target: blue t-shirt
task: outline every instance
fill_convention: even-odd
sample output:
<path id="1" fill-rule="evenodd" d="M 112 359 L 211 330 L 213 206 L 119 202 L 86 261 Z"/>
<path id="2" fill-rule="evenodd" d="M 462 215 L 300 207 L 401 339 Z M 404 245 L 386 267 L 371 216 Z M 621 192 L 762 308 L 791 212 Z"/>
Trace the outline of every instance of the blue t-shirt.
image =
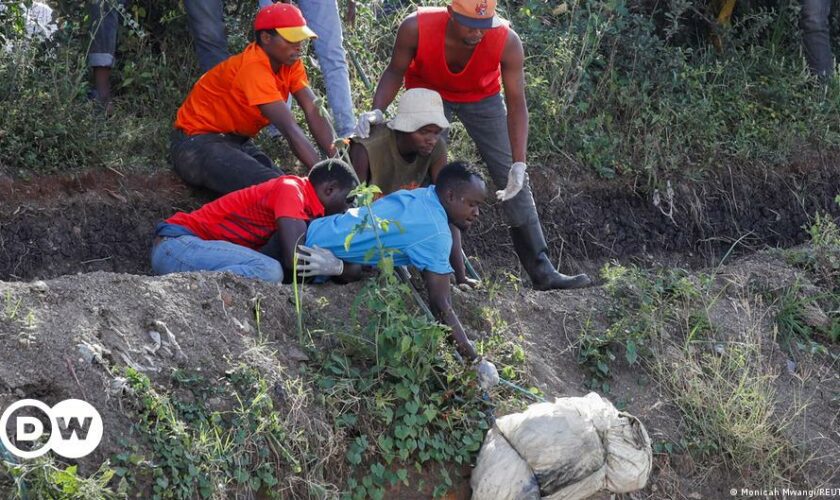
<path id="1" fill-rule="evenodd" d="M 439 274 L 453 273 L 449 260 L 452 244 L 452 238 L 446 213 L 433 186 L 410 190 L 399 190 L 374 202 L 371 206 L 374 216 L 391 222 L 386 233 L 379 229 L 379 236 L 384 248 L 398 251 L 393 254 L 395 266 L 410 265 Z M 377 248 L 376 237 L 368 222 L 363 230 L 354 235 L 348 251 L 344 248 L 345 239 L 358 225 L 362 224 L 368 214 L 366 207 L 352 209 L 343 214 L 319 218 L 311 221 L 307 231 L 306 245 L 328 249 L 345 262 L 374 265 L 381 259 L 379 251 L 369 251 Z"/>

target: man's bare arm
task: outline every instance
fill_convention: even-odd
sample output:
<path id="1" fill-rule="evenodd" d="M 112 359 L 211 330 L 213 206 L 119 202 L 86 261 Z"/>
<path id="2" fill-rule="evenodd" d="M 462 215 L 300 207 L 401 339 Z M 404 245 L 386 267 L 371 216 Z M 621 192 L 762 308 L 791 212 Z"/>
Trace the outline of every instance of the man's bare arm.
<path id="1" fill-rule="evenodd" d="M 452 307 L 449 284 L 450 279 L 448 274 L 439 274 L 424 270 L 423 277 L 428 293 L 431 310 L 437 320 L 451 328 L 451 337 L 454 342 L 459 353 L 468 361 L 475 359 L 478 355 L 468 338 L 459 320 Z"/>
<path id="2" fill-rule="evenodd" d="M 350 160 L 360 182 L 369 182 L 369 158 L 368 153 L 364 145 L 355 141 L 351 141 L 349 152 Z"/>
<path id="3" fill-rule="evenodd" d="M 306 222 L 300 219 L 281 217 L 276 220 L 276 225 L 279 237 L 279 256 L 281 264 L 287 269 L 293 269 L 295 250 L 298 244 L 304 241 L 307 228 Z"/>
<path id="4" fill-rule="evenodd" d="M 393 101 L 402 85 L 404 75 L 416 53 L 419 37 L 418 25 L 415 13 L 404 20 L 398 30 L 397 35 L 390 62 L 379 81 L 373 99 L 373 109 L 379 109 L 384 113 L 388 107 Z"/>
<path id="5" fill-rule="evenodd" d="M 513 162 L 521 162 L 526 163 L 529 119 L 525 91 L 524 52 L 520 37 L 511 29 L 502 56 L 501 65 L 502 79 L 507 109 L 507 121 Z"/>
<path id="6" fill-rule="evenodd" d="M 275 101 L 275 102 L 259 105 L 260 111 L 271 123 L 275 125 L 288 142 L 294 154 L 307 168 L 311 168 L 319 160 L 319 156 L 315 148 L 309 141 L 302 130 L 296 122 L 291 112 L 284 101 Z"/>
<path id="7" fill-rule="evenodd" d="M 315 104 L 315 95 L 309 87 L 305 87 L 293 94 L 304 113 L 310 132 L 322 150 L 326 153 L 328 157 L 333 157 L 336 153 L 334 142 L 334 135 L 327 118 L 321 114 L 319 109 Z"/>

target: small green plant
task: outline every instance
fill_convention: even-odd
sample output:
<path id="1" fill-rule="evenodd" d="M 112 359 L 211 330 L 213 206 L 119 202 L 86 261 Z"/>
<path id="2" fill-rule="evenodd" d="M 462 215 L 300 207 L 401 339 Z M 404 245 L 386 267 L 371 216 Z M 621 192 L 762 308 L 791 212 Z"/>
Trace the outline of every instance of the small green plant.
<path id="1" fill-rule="evenodd" d="M 277 485 L 286 475 L 301 475 L 307 455 L 299 453 L 306 448 L 305 436 L 286 427 L 283 413 L 275 408 L 267 381 L 253 368 L 241 366 L 231 372 L 223 385 L 209 384 L 199 374 L 180 371 L 173 373 L 173 382 L 193 392 L 193 401 L 185 402 L 157 391 L 146 376 L 128 367 L 124 374 L 139 402 L 141 419 L 137 427 L 149 440 L 153 454 L 148 460 L 134 453 L 123 452 L 115 458 L 121 466 L 120 473 L 130 480 L 143 473 L 151 476 L 153 498 L 204 498 L 232 496 L 240 492 L 250 492 L 279 498 L 284 490 Z M 238 404 L 227 410 L 210 409 L 206 403 L 211 396 L 237 400 Z"/>
<path id="2" fill-rule="evenodd" d="M 610 390 L 609 380 L 612 375 L 610 365 L 617 359 L 616 350 L 621 350 L 628 365 L 634 365 L 649 357 L 651 343 L 660 336 L 660 329 L 682 318 L 680 312 L 694 308 L 701 292 L 683 269 L 672 269 L 650 271 L 617 265 L 606 265 L 601 273 L 605 283 L 604 287 L 614 300 L 608 314 L 609 326 L 603 329 L 592 324 L 591 320 L 584 323 L 579 341 L 578 362 L 589 374 L 588 386 L 592 389 L 599 389 L 606 393 Z M 702 322 L 708 317 L 692 311 L 688 316 L 686 337 L 690 340 L 701 331 L 710 329 L 712 325 Z"/>
<path id="3" fill-rule="evenodd" d="M 337 334 L 343 345 L 324 358 L 319 380 L 325 403 L 337 413 L 336 424 L 356 436 L 346 451 L 346 461 L 363 472 L 347 480 L 348 498 L 383 498 L 386 489 L 399 483 L 407 484 L 407 469 L 414 466 L 418 471 L 434 464 L 441 468 L 450 463 L 468 463 L 480 446 L 487 427 L 487 407 L 474 380 L 472 371 L 460 365 L 450 356 L 437 356 L 443 350 L 447 329 L 414 312 L 406 285 L 399 283 L 393 275 L 383 272 L 379 280 L 372 281 L 358 295 L 355 317 L 363 312 L 367 319 L 356 332 Z M 443 481 L 441 494 L 452 482 Z"/>
<path id="4" fill-rule="evenodd" d="M 99 469 L 88 477 L 80 476 L 76 465 L 63 467 L 52 458 L 49 453 L 40 457 L 16 464 L 0 460 L 0 469 L 8 473 L 14 483 L 13 490 L 15 498 L 46 498 L 58 500 L 108 500 L 126 497 L 128 485 L 125 481 L 120 480 L 116 491 L 109 485 L 115 477 L 115 469 L 111 468 L 108 461 L 104 462 Z"/>

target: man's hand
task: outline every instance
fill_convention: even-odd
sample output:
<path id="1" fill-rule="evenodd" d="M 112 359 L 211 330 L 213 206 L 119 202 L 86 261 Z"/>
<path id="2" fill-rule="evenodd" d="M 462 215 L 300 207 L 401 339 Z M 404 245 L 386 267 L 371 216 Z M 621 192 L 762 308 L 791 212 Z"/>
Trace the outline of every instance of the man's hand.
<path id="1" fill-rule="evenodd" d="M 299 275 L 304 277 L 313 276 L 338 276 L 342 274 L 344 270 L 344 263 L 334 255 L 331 251 L 315 246 L 313 248 L 302 245 L 298 245 L 298 255 L 299 263 L 297 269 Z"/>
<path id="2" fill-rule="evenodd" d="M 373 109 L 375 110 L 361 113 L 358 118 L 357 124 L 354 130 L 354 135 L 362 139 L 369 137 L 371 125 L 381 124 L 385 122 L 384 114 L 378 109 Z"/>
<path id="3" fill-rule="evenodd" d="M 475 366 L 478 384 L 482 390 L 487 391 L 498 384 L 500 380 L 497 370 L 494 364 L 480 357 Z"/>
<path id="4" fill-rule="evenodd" d="M 525 178 L 526 164 L 523 162 L 514 162 L 509 171 L 507 185 L 504 190 L 495 191 L 499 201 L 507 201 L 515 197 L 524 186 Z"/>
<path id="5" fill-rule="evenodd" d="M 481 285 L 481 281 L 476 279 L 468 278 L 470 277 L 465 277 L 463 281 L 457 283 L 457 287 L 462 291 L 468 291 L 479 288 Z"/>

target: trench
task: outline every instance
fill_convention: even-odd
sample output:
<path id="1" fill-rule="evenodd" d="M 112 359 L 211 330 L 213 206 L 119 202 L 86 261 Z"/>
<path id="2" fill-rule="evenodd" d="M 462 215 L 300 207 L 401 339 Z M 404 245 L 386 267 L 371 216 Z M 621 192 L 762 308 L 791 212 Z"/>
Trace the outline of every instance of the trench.
<path id="1" fill-rule="evenodd" d="M 561 177 L 555 169 L 533 169 L 531 182 L 553 261 L 565 272 L 595 272 L 607 261 L 633 262 L 646 266 L 664 265 L 697 268 L 716 264 L 725 256 L 748 253 L 770 247 L 791 247 L 809 238 L 804 227 L 818 210 L 840 218 L 840 208 L 833 200 L 840 190 L 840 161 L 812 160 L 777 169 L 729 172 L 691 182 L 673 180 L 670 194 L 664 185 L 656 205 L 653 191 L 621 181 Z M 99 171 L 65 176 L 54 176 L 25 181 L 0 180 L 0 280 L 11 281 L 54 278 L 62 275 L 100 271 L 148 275 L 151 234 L 155 223 L 178 210 L 192 210 L 210 199 L 209 195 L 186 187 L 170 172 L 133 174 Z M 501 271 L 521 275 L 499 205 L 489 204 L 465 240 L 465 249 L 483 275 Z"/>

